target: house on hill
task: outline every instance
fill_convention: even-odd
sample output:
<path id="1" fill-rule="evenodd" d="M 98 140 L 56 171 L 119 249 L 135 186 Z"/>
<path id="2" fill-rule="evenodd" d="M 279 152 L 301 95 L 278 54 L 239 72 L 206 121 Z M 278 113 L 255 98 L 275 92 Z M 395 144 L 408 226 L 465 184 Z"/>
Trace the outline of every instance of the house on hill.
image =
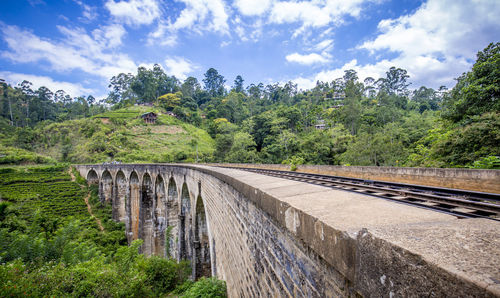
<path id="1" fill-rule="evenodd" d="M 155 124 L 157 119 L 157 114 L 153 112 L 149 112 L 145 113 L 140 116 L 144 121 L 146 123 L 151 124 Z"/>
<path id="2" fill-rule="evenodd" d="M 315 126 L 316 129 L 320 130 L 324 130 L 326 127 L 325 121 L 323 120 L 318 120 Z"/>

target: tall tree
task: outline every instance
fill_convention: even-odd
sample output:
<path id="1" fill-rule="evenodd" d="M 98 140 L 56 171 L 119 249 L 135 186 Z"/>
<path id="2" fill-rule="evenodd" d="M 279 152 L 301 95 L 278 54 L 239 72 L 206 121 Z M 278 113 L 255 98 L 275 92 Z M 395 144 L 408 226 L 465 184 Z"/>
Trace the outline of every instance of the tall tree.
<path id="1" fill-rule="evenodd" d="M 211 97 L 218 97 L 223 96 L 225 91 L 224 86 L 225 80 L 223 76 L 218 73 L 216 69 L 210 67 L 204 75 L 206 77 L 203 79 L 204 85 L 204 89 L 208 92 Z"/>
<path id="2" fill-rule="evenodd" d="M 116 76 L 114 76 L 110 79 L 110 83 L 107 87 L 112 89 L 108 96 L 107 101 L 112 104 L 115 104 L 127 100 L 131 99 L 131 93 L 130 86 L 134 77 L 132 74 L 121 73 Z"/>
<path id="3" fill-rule="evenodd" d="M 242 93 L 244 92 L 243 81 L 244 83 L 243 77 L 242 79 L 241 75 L 237 75 L 234 81 L 233 89 L 235 92 Z"/>
<path id="4" fill-rule="evenodd" d="M 402 95 L 406 95 L 408 89 L 407 88 L 410 84 L 406 82 L 409 77 L 406 70 L 392 66 L 386 73 L 386 77 L 383 81 L 383 87 L 387 93 L 391 94 Z"/>

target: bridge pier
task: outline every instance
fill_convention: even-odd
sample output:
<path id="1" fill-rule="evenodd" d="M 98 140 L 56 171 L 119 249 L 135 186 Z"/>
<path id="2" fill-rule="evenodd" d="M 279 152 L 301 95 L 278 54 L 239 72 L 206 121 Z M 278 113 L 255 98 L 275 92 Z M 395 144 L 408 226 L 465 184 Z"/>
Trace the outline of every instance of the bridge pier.
<path id="1" fill-rule="evenodd" d="M 115 219 L 125 222 L 129 241 L 139 238 L 145 240 L 142 253 L 162 255 L 178 260 L 186 259 L 191 261 L 193 278 L 212 275 L 227 281 L 229 297 L 283 296 L 312 297 L 348 297 L 353 296 L 400 297 L 415 296 L 500 297 L 500 222 L 483 219 L 458 219 L 453 216 L 391 202 L 370 196 L 236 170 L 194 165 L 87 165 L 75 166 L 90 183 L 99 183 L 105 202 L 111 185 L 111 196 Z M 106 171 L 112 176 L 110 184 Z"/>

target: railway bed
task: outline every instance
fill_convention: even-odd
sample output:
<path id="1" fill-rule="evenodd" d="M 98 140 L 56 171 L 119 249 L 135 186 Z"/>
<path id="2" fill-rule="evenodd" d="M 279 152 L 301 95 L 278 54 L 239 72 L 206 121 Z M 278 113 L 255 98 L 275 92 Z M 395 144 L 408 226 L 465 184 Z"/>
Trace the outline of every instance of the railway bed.
<path id="1" fill-rule="evenodd" d="M 500 194 L 465 190 L 418 185 L 371 180 L 346 177 L 334 176 L 287 171 L 238 167 L 230 167 L 230 168 L 248 171 L 271 176 L 314 184 L 341 190 L 361 193 L 372 196 L 418 207 L 432 210 L 456 216 L 459 218 L 484 218 L 497 221 L 500 221 Z"/>

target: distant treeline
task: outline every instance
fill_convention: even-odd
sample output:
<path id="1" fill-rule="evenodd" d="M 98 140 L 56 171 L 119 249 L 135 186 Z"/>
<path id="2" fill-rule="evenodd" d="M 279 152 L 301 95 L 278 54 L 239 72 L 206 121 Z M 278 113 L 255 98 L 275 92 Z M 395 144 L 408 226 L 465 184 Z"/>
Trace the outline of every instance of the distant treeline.
<path id="1" fill-rule="evenodd" d="M 112 110 L 135 104 L 152 104 L 173 112 L 178 118 L 207 130 L 216 141 L 216 150 L 211 160 L 219 162 L 301 163 L 396 166 L 473 167 L 485 168 L 498 167 L 500 151 L 500 43 L 493 43 L 477 54 L 477 60 L 472 69 L 458 78 L 456 86 L 451 91 L 442 86 L 437 90 L 423 86 L 410 89 L 408 71 L 392 66 L 383 78 L 367 78 L 360 82 L 355 70 L 347 70 L 343 77 L 329 82 L 319 82 L 310 90 L 299 90 L 292 81 L 283 85 L 258 83 L 245 86 L 243 78 L 239 75 L 235 78 L 230 91 L 225 88 L 226 79 L 212 67 L 206 72 L 201 83 L 195 77 L 189 77 L 182 82 L 173 76 L 168 76 L 158 64 L 151 69 L 140 67 L 135 75 L 122 73 L 111 78 L 109 86 L 111 91 L 105 101 Z M 51 94 L 43 87 L 34 92 L 29 90 L 29 83 L 25 82 L 19 87 L 13 88 L 4 83 L 1 95 L 0 115 L 16 126 L 32 125 L 41 120 L 59 121 L 88 116 L 105 108 L 93 102 L 92 97 L 71 99 L 62 92 Z"/>

